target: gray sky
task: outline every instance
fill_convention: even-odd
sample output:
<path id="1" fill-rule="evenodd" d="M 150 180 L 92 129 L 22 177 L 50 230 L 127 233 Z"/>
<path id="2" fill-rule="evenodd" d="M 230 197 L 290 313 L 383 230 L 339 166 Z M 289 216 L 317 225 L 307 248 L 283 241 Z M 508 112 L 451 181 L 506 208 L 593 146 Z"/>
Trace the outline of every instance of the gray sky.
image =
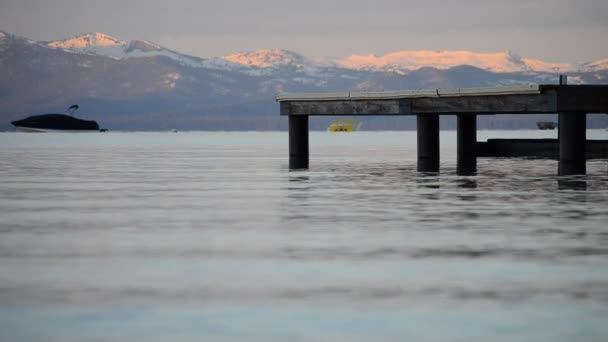
<path id="1" fill-rule="evenodd" d="M 147 39 L 178 51 L 206 57 L 262 48 L 283 48 L 302 53 L 313 58 L 342 57 L 352 54 L 380 54 L 400 50 L 470 50 L 480 52 L 515 51 L 523 56 L 551 61 L 575 63 L 608 58 L 608 0 L 374 0 L 370 1 L 358 0 L 219 0 L 215 1 L 177 0 L 0 0 L 0 29 L 37 40 L 55 40 L 93 31 L 104 32 L 123 39 Z"/>

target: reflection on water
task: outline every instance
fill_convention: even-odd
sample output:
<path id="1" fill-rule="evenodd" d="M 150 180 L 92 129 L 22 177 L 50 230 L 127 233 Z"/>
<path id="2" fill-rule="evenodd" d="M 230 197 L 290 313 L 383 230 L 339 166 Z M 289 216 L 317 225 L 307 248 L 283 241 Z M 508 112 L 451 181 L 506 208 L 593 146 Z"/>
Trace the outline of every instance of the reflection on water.
<path id="1" fill-rule="evenodd" d="M 404 340 L 502 339 L 507 340 L 599 340 L 608 333 L 603 317 L 608 315 L 608 183 L 607 160 L 589 161 L 585 177 L 557 177 L 555 160 L 479 159 L 476 176 L 457 176 L 455 168 L 455 146 L 443 135 L 441 174 L 416 173 L 414 132 L 354 134 L 346 137 L 317 133 L 311 135 L 311 169 L 290 172 L 287 167 L 287 141 L 284 133 L 109 134 L 81 136 L 45 135 L 0 135 L 10 148 L 0 149 L 0 340 L 75 339 L 125 340 L 256 339 Z"/>
<path id="2" fill-rule="evenodd" d="M 586 177 L 563 177 L 559 179 L 558 180 L 558 189 L 563 190 L 576 190 L 583 191 L 587 189 L 587 182 Z"/>

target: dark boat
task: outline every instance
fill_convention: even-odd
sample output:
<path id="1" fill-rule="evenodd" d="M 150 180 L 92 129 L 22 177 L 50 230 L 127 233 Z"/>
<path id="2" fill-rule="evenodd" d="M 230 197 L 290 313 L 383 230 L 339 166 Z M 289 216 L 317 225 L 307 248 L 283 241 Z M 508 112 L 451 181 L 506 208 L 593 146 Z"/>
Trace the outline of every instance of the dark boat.
<path id="1" fill-rule="evenodd" d="M 540 121 L 536 123 L 539 130 L 552 130 L 556 128 L 557 124 L 558 123 L 552 122 L 544 121 Z"/>
<path id="2" fill-rule="evenodd" d="M 18 131 L 29 132 L 81 132 L 100 131 L 99 124 L 95 121 L 84 120 L 65 114 L 43 114 L 45 115 L 31 116 L 21 120 L 10 122 L 15 126 Z M 72 115 L 77 108 L 78 110 L 78 105 L 73 105 L 67 110 Z"/>

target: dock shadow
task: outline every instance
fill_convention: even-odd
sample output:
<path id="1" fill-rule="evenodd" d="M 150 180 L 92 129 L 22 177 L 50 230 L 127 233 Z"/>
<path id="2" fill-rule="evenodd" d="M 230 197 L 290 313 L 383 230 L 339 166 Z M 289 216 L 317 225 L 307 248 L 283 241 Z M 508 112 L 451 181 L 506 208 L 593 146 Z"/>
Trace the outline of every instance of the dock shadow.
<path id="1" fill-rule="evenodd" d="M 561 178 L 557 180 L 558 190 L 567 190 L 586 191 L 587 189 L 587 181 L 583 179 L 577 178 Z"/>

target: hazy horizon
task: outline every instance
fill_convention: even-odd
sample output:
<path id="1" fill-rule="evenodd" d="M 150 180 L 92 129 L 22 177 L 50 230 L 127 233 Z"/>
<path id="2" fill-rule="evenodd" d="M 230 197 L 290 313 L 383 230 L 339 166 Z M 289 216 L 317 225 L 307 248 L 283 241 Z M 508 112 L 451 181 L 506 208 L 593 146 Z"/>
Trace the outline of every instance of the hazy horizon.
<path id="1" fill-rule="evenodd" d="M 379 0 L 372 4 L 360 0 L 326 3 L 316 0 L 305 3 L 264 0 L 253 3 L 241 1 L 226 1 L 222 3 L 202 3 L 192 0 L 177 0 L 170 4 L 160 1 L 124 1 L 110 0 L 102 3 L 90 1 L 60 0 L 51 3 L 39 0 L 4 1 L 0 2 L 0 29 L 36 40 L 50 41 L 63 39 L 89 32 L 102 32 L 125 40 L 138 39 L 149 40 L 175 50 L 193 55 L 213 57 L 237 52 L 264 49 L 286 49 L 317 59 L 356 55 L 383 54 L 403 50 L 465 50 L 483 53 L 490 53 L 509 50 L 526 57 L 555 62 L 582 63 L 608 57 L 608 45 L 599 44 L 608 33 L 608 2 L 595 0 L 577 1 L 565 0 L 497 1 L 462 0 L 457 8 L 435 0 L 422 3 L 411 1 Z"/>

